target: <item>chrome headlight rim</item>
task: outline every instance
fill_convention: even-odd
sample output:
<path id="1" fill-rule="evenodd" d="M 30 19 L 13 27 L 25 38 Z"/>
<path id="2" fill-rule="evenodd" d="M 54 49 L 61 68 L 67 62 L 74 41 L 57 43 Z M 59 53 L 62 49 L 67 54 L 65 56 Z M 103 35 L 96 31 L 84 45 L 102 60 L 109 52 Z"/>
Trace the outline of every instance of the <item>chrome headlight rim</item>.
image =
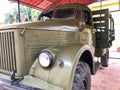
<path id="1" fill-rule="evenodd" d="M 51 66 L 53 63 L 53 55 L 51 54 L 52 53 L 46 50 L 44 50 L 40 52 L 38 59 L 40 66 L 41 66 L 45 68 L 47 68 L 51 67 Z M 49 57 L 49 60 L 48 63 L 49 61 L 48 65 L 44 65 L 44 63 L 43 65 L 44 61 L 41 56 L 43 54 L 45 54 L 48 59 Z M 44 58 L 44 57 L 43 56 L 43 58 Z M 43 63 L 42 64 L 42 62 L 43 62 Z"/>

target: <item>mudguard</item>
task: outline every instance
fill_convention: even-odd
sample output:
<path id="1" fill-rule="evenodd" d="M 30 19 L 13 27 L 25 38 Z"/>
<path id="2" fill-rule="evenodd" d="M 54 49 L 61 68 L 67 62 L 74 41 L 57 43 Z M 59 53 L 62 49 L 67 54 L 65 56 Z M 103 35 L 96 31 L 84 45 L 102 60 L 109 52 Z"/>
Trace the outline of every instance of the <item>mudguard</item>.
<path id="1" fill-rule="evenodd" d="M 38 57 L 35 61 L 30 70 L 29 74 L 42 79 L 50 83 L 61 87 L 65 89 L 63 90 L 71 90 L 74 76 L 75 71 L 76 67 L 77 64 L 80 58 L 84 51 L 88 50 L 91 54 L 93 58 L 94 51 L 93 53 L 92 49 L 93 48 L 87 45 L 83 45 L 77 44 L 78 45 L 73 45 L 62 47 L 57 47 L 57 49 L 53 49 L 57 51 L 58 49 L 56 60 L 54 64 L 51 68 L 47 68 L 47 69 L 40 66 L 38 61 Z M 51 51 L 51 49 L 47 49 L 50 51 Z M 91 60 L 90 62 L 92 62 Z M 62 66 L 61 64 L 62 62 Z"/>

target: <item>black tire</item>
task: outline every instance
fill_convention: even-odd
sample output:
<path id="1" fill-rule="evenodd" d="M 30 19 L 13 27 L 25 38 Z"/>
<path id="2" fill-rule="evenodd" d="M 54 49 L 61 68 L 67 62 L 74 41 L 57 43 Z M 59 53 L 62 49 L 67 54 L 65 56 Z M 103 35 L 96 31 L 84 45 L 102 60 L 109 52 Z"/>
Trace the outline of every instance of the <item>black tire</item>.
<path id="1" fill-rule="evenodd" d="M 104 67 L 108 67 L 109 63 L 109 49 L 107 47 L 106 52 L 104 55 L 104 56 L 101 57 L 101 65 Z"/>
<path id="2" fill-rule="evenodd" d="M 82 61 L 80 61 L 77 66 L 76 69 L 76 70 L 73 83 L 72 90 L 91 90 L 91 76 L 90 69 L 87 63 L 86 63 Z"/>

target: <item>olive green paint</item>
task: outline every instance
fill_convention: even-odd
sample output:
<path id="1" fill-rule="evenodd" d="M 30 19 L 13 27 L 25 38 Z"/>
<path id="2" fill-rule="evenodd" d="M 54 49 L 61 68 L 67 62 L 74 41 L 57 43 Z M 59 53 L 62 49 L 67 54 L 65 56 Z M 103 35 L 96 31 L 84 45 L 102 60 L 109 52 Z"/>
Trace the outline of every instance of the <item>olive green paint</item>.
<path id="1" fill-rule="evenodd" d="M 95 74 L 94 55 L 98 56 L 98 57 L 103 55 L 105 47 L 101 48 L 96 48 L 96 31 L 93 25 L 86 25 L 83 19 L 83 14 L 82 12 L 76 12 L 75 14 L 76 18 L 66 19 L 53 19 L 45 21 L 39 21 L 33 22 L 21 23 L 13 25 L 8 25 L 0 28 L 0 40 L 2 40 L 4 37 L 7 38 L 9 37 L 7 33 L 12 32 L 14 33 L 14 37 L 11 38 L 11 41 L 13 38 L 14 42 L 15 59 L 14 61 L 16 64 L 17 76 L 24 76 L 24 81 L 23 79 L 20 83 L 31 86 L 47 90 L 71 90 L 74 77 L 75 69 L 76 71 L 76 66 L 78 62 L 83 54 L 83 53 L 87 51 L 90 57 L 87 57 L 88 60 L 85 62 L 89 64 L 89 65 L 91 69 L 91 74 Z M 0 63 L 4 63 L 0 66 L 0 78 L 4 78 L 4 76 L 9 77 L 4 79 L 10 78 L 10 74 L 11 70 L 10 71 L 8 66 L 7 68 L 8 62 L 13 61 L 8 57 L 11 56 L 12 51 L 11 53 L 9 50 L 6 50 L 11 48 L 7 47 L 10 46 L 9 43 L 5 43 L 6 48 L 8 48 L 4 51 L 6 52 L 10 55 L 5 54 L 5 55 L 1 54 L 1 57 L 5 56 L 9 59 L 5 59 L 5 63 L 3 58 L 0 59 Z M 52 66 L 48 68 L 44 68 L 39 64 L 38 57 L 40 53 L 42 50 L 46 50 L 50 52 L 53 56 L 53 62 Z M 61 8 L 67 8 L 74 7 L 80 10 L 77 11 L 87 10 L 90 13 L 91 19 L 90 19 L 92 23 L 92 15 L 90 10 L 86 6 L 79 4 L 73 4 L 71 5 L 67 5 L 59 6 L 54 10 Z M 3 41 L 0 41 L 0 47 L 1 53 L 4 53 L 1 48 L 2 47 Z M 6 42 L 10 42 L 10 40 L 6 38 Z M 51 11 L 49 10 L 44 12 L 42 13 L 45 13 Z M 100 54 L 97 52 L 101 52 Z M 8 69 L 8 71 L 6 70 L 4 69 Z M 76 15 L 78 13 L 80 14 Z M 50 9 L 53 10 L 55 9 Z"/>

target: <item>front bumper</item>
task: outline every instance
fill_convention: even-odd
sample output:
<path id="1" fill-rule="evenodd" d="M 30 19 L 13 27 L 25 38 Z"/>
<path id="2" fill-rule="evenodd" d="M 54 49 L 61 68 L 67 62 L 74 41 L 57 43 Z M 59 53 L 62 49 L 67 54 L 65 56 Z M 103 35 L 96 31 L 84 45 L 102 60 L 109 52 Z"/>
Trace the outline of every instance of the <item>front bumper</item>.
<path id="1" fill-rule="evenodd" d="M 25 78 L 20 82 L 18 83 L 20 84 L 15 85 L 11 85 L 10 77 L 5 75 L 1 75 L 0 73 L 0 90 L 62 90 L 64 89 L 60 87 L 49 83 L 45 81 L 38 78 L 33 77 L 29 75 L 23 77 Z"/>

